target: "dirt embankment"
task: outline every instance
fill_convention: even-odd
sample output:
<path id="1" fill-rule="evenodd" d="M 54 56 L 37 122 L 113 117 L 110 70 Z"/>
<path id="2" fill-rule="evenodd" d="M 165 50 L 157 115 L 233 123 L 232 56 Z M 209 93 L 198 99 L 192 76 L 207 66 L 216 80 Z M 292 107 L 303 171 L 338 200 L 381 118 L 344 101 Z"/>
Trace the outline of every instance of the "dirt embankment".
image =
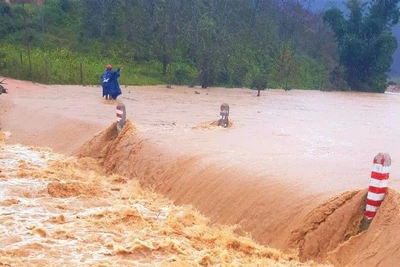
<path id="1" fill-rule="evenodd" d="M 307 260 L 312 259 L 318 262 L 324 262 L 328 261 L 336 266 L 396 266 L 400 260 L 399 246 L 400 236 L 398 232 L 400 229 L 400 195 L 397 191 L 389 190 L 383 203 L 377 215 L 372 222 L 368 230 L 360 232 L 360 224 L 363 214 L 367 190 L 361 191 L 350 191 L 328 201 L 312 211 L 305 217 L 300 227 L 294 230 L 290 242 L 291 246 L 298 248 L 300 260 Z"/>
<path id="2" fill-rule="evenodd" d="M 143 186 L 151 188 L 173 200 L 177 204 L 189 204 L 193 205 L 213 221 L 224 224 L 240 224 L 245 231 L 249 232 L 259 241 L 270 246 L 285 249 L 289 249 L 286 244 L 290 234 L 290 229 L 294 229 L 305 215 L 316 205 L 314 197 L 302 196 L 301 201 L 295 197 L 301 189 L 298 185 L 289 187 L 273 177 L 266 177 L 246 173 L 238 167 L 225 166 L 223 161 L 210 160 L 207 156 L 184 156 L 177 158 L 163 153 L 151 144 L 151 140 L 139 138 L 135 126 L 128 121 L 118 136 L 114 124 L 83 145 L 75 154 L 80 157 L 89 157 L 97 159 L 102 165 L 107 174 L 117 173 L 131 178 L 138 179 Z"/>
<path id="3" fill-rule="evenodd" d="M 76 156 L 94 158 L 100 162 L 107 174 L 117 173 L 132 178 L 138 179 L 142 185 L 152 188 L 180 204 L 192 204 L 215 222 L 227 224 L 240 224 L 243 230 L 250 232 L 257 241 L 288 251 L 292 249 L 298 250 L 300 258 L 304 260 L 312 259 L 322 263 L 329 261 L 341 266 L 372 266 L 378 264 L 382 266 L 391 266 L 400 260 L 400 253 L 396 254 L 400 237 L 396 232 L 400 225 L 400 219 L 398 215 L 400 195 L 395 191 L 390 191 L 378 215 L 366 232 L 358 233 L 363 211 L 366 191 L 349 191 L 321 204 L 317 196 L 301 196 L 298 188 L 263 177 L 252 176 L 237 169 L 225 169 L 220 167 L 218 161 L 213 164 L 201 157 L 185 157 L 174 159 L 161 153 L 148 140 L 137 138 L 135 126 L 128 121 L 121 133 L 117 134 L 114 124 L 86 143 L 76 152 Z"/>

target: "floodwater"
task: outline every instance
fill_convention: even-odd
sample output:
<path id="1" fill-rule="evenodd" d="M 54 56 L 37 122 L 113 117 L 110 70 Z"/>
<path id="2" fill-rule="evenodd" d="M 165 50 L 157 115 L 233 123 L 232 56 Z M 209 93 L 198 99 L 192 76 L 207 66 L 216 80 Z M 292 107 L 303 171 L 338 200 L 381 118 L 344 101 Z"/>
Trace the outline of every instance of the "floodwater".
<path id="1" fill-rule="evenodd" d="M 400 157 L 400 146 L 397 140 L 399 129 L 396 118 L 400 112 L 400 94 L 378 94 L 305 91 L 295 91 L 271 90 L 262 92 L 261 98 L 255 97 L 254 91 L 243 89 L 193 89 L 182 87 L 167 88 L 159 87 L 133 87 L 123 88 L 123 95 L 120 100 L 127 106 L 127 118 L 138 126 L 143 136 L 151 139 L 153 144 L 173 154 L 206 154 L 223 168 L 235 166 L 278 178 L 283 181 L 303 184 L 307 190 L 318 193 L 347 190 L 367 186 L 372 159 L 379 152 L 388 152 L 392 156 L 393 164 L 391 173 L 393 178 L 400 174 L 400 167 L 396 160 Z M 116 102 L 108 102 L 100 98 L 100 87 L 26 85 L 22 82 L 10 81 L 8 86 L 11 94 L 2 96 L 2 101 L 7 100 L 8 105 L 12 105 L 12 110 L 3 115 L 4 130 L 12 132 L 10 142 L 22 142 L 22 144 L 48 146 L 59 152 L 71 153 L 85 141 L 115 121 L 115 110 Z M 230 119 L 234 125 L 229 129 L 208 129 L 207 124 L 219 119 L 219 106 L 226 101 L 230 106 Z M 400 186 L 400 179 L 391 179 L 391 186 L 396 188 Z"/>
<path id="2" fill-rule="evenodd" d="M 5 145 L 1 142 L 0 163 L 1 170 L 0 185 L 0 266 L 207 266 L 211 265 L 234 266 L 323 266 L 315 263 L 300 263 L 295 256 L 285 255 L 279 251 L 259 245 L 249 238 L 235 234 L 233 228 L 211 226 L 208 220 L 188 207 L 179 207 L 162 197 L 151 192 L 142 190 L 134 180 L 129 181 L 119 175 L 105 176 L 99 175 L 87 166 L 95 167 L 96 163 L 92 161 L 79 161 L 54 154 L 48 150 L 18 145 Z"/>
<path id="3" fill-rule="evenodd" d="M 257 92 L 246 89 L 198 88 L 154 86 L 150 87 L 122 87 L 123 93 L 119 100 L 126 105 L 127 117 L 133 124 L 135 137 L 124 145 L 136 142 L 141 144 L 139 151 L 129 161 L 119 156 L 108 171 L 139 178 L 142 184 L 153 188 L 178 204 L 192 204 L 214 222 L 240 225 L 258 241 L 285 251 L 291 248 L 290 240 L 294 230 L 299 228 L 307 215 L 326 201 L 348 191 L 365 190 L 368 186 L 373 157 L 380 152 L 388 152 L 392 158 L 392 163 L 389 186 L 397 191 L 400 187 L 400 147 L 397 136 L 400 129 L 397 118 L 400 113 L 400 94 L 376 94 L 337 92 L 268 90 L 261 92 L 261 97 L 256 97 Z M 51 147 L 56 152 L 75 155 L 81 146 L 116 120 L 115 109 L 117 102 L 102 100 L 100 87 L 41 85 L 7 79 L 8 95 L 1 95 L 2 129 L 11 133 L 9 143 Z M 219 118 L 219 108 L 222 103 L 229 103 L 231 127 L 224 129 L 210 125 Z"/>

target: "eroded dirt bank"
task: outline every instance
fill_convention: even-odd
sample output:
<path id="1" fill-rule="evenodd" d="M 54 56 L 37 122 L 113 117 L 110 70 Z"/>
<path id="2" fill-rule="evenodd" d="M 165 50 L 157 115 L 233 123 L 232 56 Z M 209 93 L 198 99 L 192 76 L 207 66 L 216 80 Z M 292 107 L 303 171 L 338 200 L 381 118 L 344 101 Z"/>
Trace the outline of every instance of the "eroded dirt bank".
<path id="1" fill-rule="evenodd" d="M 360 191 L 352 191 L 346 192 L 341 195 L 330 200 L 316 208 L 305 217 L 300 227 L 292 232 L 291 240 L 291 244 L 299 249 L 299 255 L 302 260 L 313 259 L 319 262 L 328 261 L 336 266 L 396 266 L 400 260 L 399 246 L 400 236 L 398 233 L 400 229 L 400 195 L 398 191 L 390 189 L 378 213 L 367 230 L 360 232 L 360 223 L 363 213 L 363 208 L 365 204 L 366 190 Z"/>
<path id="2" fill-rule="evenodd" d="M 218 163 L 205 165 L 203 157 L 184 157 L 177 160 L 162 154 L 150 143 L 137 137 L 137 130 L 133 124 L 128 121 L 121 133 L 117 133 L 114 124 L 83 145 L 76 153 L 77 157 L 97 159 L 107 173 L 116 173 L 138 179 L 143 186 L 152 188 L 180 204 L 192 204 L 215 222 L 227 224 L 239 224 L 246 232 L 250 232 L 257 241 L 288 251 L 293 249 L 298 251 L 301 260 L 315 260 L 322 263 L 333 262 L 339 266 L 365 266 L 365 264 L 380 263 L 387 267 L 400 259 L 400 254 L 386 253 L 382 246 L 389 247 L 389 251 L 396 250 L 400 235 L 389 242 L 384 231 L 388 224 L 400 224 L 400 216 L 388 222 L 386 217 L 392 212 L 396 214 L 400 206 L 398 200 L 399 194 L 392 189 L 382 207 L 381 215 L 376 218 L 368 231 L 359 233 L 365 202 L 366 190 L 346 192 L 323 203 L 316 196 L 308 197 L 297 192 L 301 189 L 280 183 L 274 183 L 266 177 L 255 178 L 239 169 L 218 169 Z M 374 236 L 383 242 L 371 242 Z M 371 259 L 371 252 L 375 255 Z"/>
<path id="3" fill-rule="evenodd" d="M 317 196 L 302 195 L 300 186 L 288 185 L 271 177 L 260 176 L 255 173 L 247 172 L 210 156 L 184 156 L 176 158 L 158 150 L 156 146 L 151 144 L 151 139 L 142 139 L 137 136 L 137 130 L 133 124 L 128 122 L 118 136 L 115 125 L 109 127 L 82 146 L 75 154 L 79 157 L 88 157 L 98 159 L 108 174 L 116 173 L 137 179 L 145 186 L 151 188 L 173 200 L 178 204 L 192 204 L 215 222 L 226 224 L 240 224 L 244 230 L 250 232 L 259 242 L 283 249 L 288 248 L 286 244 L 291 232 L 301 221 L 306 214 L 317 204 Z"/>

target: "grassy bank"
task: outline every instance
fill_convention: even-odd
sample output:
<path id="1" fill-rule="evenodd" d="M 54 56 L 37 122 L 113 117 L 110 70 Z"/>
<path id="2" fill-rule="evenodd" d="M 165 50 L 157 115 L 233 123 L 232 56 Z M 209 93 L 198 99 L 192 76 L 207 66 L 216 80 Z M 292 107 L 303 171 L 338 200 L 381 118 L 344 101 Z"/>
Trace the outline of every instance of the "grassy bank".
<path id="1" fill-rule="evenodd" d="M 48 84 L 76 84 L 93 85 L 100 83 L 100 76 L 103 71 L 106 64 L 110 63 L 115 67 L 121 67 L 121 72 L 120 83 L 126 85 L 152 85 L 170 83 L 174 81 L 181 83 L 192 79 L 196 74 L 190 66 L 175 65 L 171 65 L 166 75 L 162 75 L 162 65 L 156 61 L 144 62 L 137 64 L 130 62 L 125 62 L 119 59 L 111 58 L 101 58 L 91 55 L 81 55 L 64 48 L 62 48 L 46 51 L 36 48 L 31 49 L 30 56 L 30 64 L 26 47 L 5 44 L 1 44 L 0 57 L 0 75 L 23 80 L 28 80 Z M 175 74 L 177 70 L 185 68 L 185 75 L 181 80 L 176 81 Z"/>

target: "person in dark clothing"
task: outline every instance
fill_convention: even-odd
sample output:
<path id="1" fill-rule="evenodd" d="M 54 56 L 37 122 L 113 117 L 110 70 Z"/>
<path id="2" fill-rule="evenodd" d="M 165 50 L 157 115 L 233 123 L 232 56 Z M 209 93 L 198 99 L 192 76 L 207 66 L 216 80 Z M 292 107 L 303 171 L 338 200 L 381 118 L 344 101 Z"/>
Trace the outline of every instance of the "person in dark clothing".
<path id="1" fill-rule="evenodd" d="M 122 92 L 121 91 L 120 86 L 118 82 L 118 78 L 120 77 L 120 68 L 119 68 L 115 71 L 112 70 L 112 67 L 109 63 L 106 67 L 106 69 L 101 76 L 101 82 L 103 89 L 103 97 L 106 99 L 111 99 L 111 98 L 115 100 Z"/>

